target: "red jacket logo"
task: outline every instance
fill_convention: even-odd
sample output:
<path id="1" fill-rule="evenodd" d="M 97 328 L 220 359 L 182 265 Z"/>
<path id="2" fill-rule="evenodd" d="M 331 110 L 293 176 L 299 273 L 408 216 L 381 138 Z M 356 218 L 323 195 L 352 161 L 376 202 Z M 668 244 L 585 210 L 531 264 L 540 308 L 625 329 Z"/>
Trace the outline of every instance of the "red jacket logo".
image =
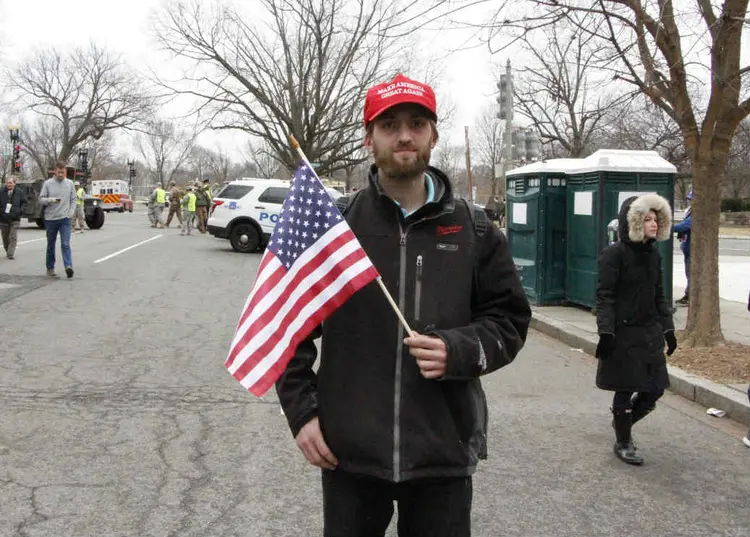
<path id="1" fill-rule="evenodd" d="M 460 232 L 464 227 L 456 224 L 455 226 L 437 226 L 437 230 L 436 232 L 438 236 L 442 236 L 446 235 L 453 234 Z"/>

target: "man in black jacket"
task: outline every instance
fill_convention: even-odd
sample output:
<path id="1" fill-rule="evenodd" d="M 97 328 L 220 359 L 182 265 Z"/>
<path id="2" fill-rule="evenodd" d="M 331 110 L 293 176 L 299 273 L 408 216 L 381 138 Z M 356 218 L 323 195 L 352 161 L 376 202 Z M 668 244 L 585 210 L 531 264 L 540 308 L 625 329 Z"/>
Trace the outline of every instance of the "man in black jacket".
<path id="1" fill-rule="evenodd" d="M 17 245 L 17 231 L 19 227 L 22 214 L 27 201 L 26 195 L 21 189 L 15 188 L 15 182 L 14 177 L 10 176 L 6 178 L 5 187 L 0 190 L 0 232 L 2 236 L 2 243 L 7 255 L 8 259 L 14 259 L 15 250 Z"/>
<path id="2" fill-rule="evenodd" d="M 345 217 L 415 333 L 407 335 L 375 282 L 361 289 L 302 343 L 275 387 L 297 443 L 310 463 L 322 469 L 325 537 L 383 536 L 398 502 L 399 536 L 469 536 L 472 484 L 476 463 L 487 456 L 487 406 L 479 377 L 510 363 L 524 344 L 531 313 L 504 236 L 491 224 L 481 230 L 475 225 L 473 207 L 453 197 L 450 181 L 441 171 L 428 166 L 431 152 L 437 140 L 435 96 L 430 86 L 398 75 L 394 80 L 369 89 L 365 104 L 365 143 L 376 161 L 369 174 L 369 186 L 352 196 Z M 321 364 L 316 374 L 313 369 L 317 353 L 313 340 L 322 335 Z"/>

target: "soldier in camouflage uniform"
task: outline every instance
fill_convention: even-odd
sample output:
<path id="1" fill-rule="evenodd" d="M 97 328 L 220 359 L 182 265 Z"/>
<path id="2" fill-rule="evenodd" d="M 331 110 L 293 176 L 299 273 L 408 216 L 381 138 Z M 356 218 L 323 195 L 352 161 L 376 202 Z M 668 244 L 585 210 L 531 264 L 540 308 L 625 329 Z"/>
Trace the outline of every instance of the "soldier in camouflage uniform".
<path id="1" fill-rule="evenodd" d="M 173 180 L 169 185 L 170 201 L 168 218 L 165 225 L 168 229 L 174 216 L 176 216 L 180 223 L 181 226 L 183 222 L 181 214 L 181 200 L 184 194 L 181 189 L 179 189 Z"/>

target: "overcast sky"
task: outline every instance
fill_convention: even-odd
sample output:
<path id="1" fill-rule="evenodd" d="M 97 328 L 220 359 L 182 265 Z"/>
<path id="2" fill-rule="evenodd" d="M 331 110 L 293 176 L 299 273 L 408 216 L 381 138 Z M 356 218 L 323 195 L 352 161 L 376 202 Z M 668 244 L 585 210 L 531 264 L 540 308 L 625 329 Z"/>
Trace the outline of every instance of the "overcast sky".
<path id="1" fill-rule="evenodd" d="M 165 61 L 154 45 L 151 35 L 150 20 L 154 12 L 161 5 L 161 0 L 30 0 L 16 1 L 0 0 L 0 26 L 3 60 L 9 63 L 37 47 L 54 46 L 64 49 L 86 44 L 91 40 L 120 52 L 131 65 L 145 70 L 146 65 L 157 66 Z M 463 141 L 463 126 L 473 124 L 475 117 L 486 103 L 494 99 L 496 74 L 492 72 L 491 62 L 504 65 L 505 57 L 491 57 L 485 46 L 452 54 L 445 59 L 444 78 L 440 80 L 441 93 L 450 95 L 457 107 L 452 129 L 440 132 L 442 136 L 448 136 L 455 144 Z M 419 43 L 437 56 L 464 43 L 467 34 L 453 31 L 429 35 Z M 243 135 L 239 134 L 208 135 L 201 140 L 205 145 L 214 146 L 221 143 L 233 154 L 244 142 Z M 255 0 L 235 0 L 235 3 L 249 4 Z"/>

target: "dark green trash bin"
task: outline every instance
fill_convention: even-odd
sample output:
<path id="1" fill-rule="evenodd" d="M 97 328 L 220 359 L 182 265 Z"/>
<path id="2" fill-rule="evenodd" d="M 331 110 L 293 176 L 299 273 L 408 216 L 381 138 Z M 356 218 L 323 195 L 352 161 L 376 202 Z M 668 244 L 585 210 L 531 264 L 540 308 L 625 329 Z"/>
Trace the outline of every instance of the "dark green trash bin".
<path id="1" fill-rule="evenodd" d="M 599 253 L 608 245 L 607 224 L 616 217 L 622 202 L 630 196 L 648 193 L 656 193 L 666 198 L 673 208 L 675 167 L 653 151 L 600 150 L 588 157 L 580 160 L 578 168 L 570 171 L 567 177 L 567 219 L 566 296 L 567 302 L 595 308 Z M 665 296 L 668 303 L 672 303 L 672 267 L 673 237 L 657 244 L 663 259 L 662 266 Z"/>
<path id="2" fill-rule="evenodd" d="M 565 302 L 566 224 L 566 170 L 581 164 L 579 159 L 557 159 L 544 162 L 538 162 L 510 171 L 506 174 L 507 198 L 506 212 L 507 232 L 510 249 L 529 301 L 536 305 L 555 305 Z"/>

